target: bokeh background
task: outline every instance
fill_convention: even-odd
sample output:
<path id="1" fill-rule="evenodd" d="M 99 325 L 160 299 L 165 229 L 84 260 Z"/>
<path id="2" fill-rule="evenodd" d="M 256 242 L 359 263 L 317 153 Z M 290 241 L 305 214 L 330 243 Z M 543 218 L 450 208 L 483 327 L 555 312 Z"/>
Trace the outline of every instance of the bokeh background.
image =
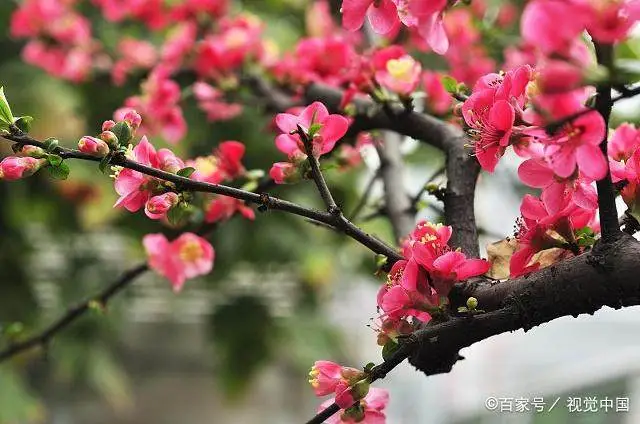
<path id="1" fill-rule="evenodd" d="M 53 423 L 57 424 L 300 423 L 312 416 L 318 404 L 306 380 L 307 369 L 319 358 L 356 366 L 381 359 L 374 333 L 368 326 L 375 315 L 375 294 L 381 279 L 373 275 L 374 257 L 354 242 L 292 216 L 267 211 L 251 223 L 236 218 L 217 229 L 211 239 L 217 255 L 214 273 L 189 282 L 181 294 L 175 295 L 166 281 L 148 272 L 109 305 L 107 313 L 92 312 L 55 338 L 45 349 L 34 349 L 0 365 L 0 424 Z M 593 317 L 561 319 L 531 331 L 500 335 L 462 352 L 465 357 L 450 374 L 426 378 L 405 363 L 379 384 L 390 390 L 389 423 L 487 424 L 492 423 L 612 423 L 640 423 L 640 309 L 630 308 L 623 311 L 602 310 Z M 0 186 L 0 348 L 35 332 L 64 312 L 68 306 L 98 291 L 131 266 L 145 260 L 140 237 L 162 229 L 141 214 L 130 214 L 111 208 L 115 198 L 111 180 L 90 164 L 74 163 L 69 181 L 52 181 L 44 175 Z M 105 78 L 78 85 L 62 82 L 20 61 L 20 43 L 10 39 L 6 30 L 15 2 L 0 1 L 0 80 L 16 113 L 36 116 L 33 135 L 42 138 L 55 136 L 71 147 L 81 135 L 93 134 L 127 96 L 136 92 L 138 80 L 116 88 Z M 280 158 L 267 127 L 270 116 L 254 101 L 242 116 L 225 123 L 209 124 L 193 103 L 184 103 L 190 134 L 175 150 L 184 158 L 208 153 L 222 140 L 241 140 L 248 146 L 245 164 L 248 169 L 267 169 Z M 477 217 L 483 231 L 482 245 L 510 235 L 524 189 L 515 181 L 516 160 L 503 160 L 495 175 L 482 175 L 477 197 Z M 267 23 L 266 32 L 286 50 L 304 33 L 306 0 L 255 0 L 236 3 L 234 7 L 257 14 Z M 348 211 L 354 208 L 377 163 L 373 153 L 360 168 L 344 172 L 329 171 L 329 182 L 339 203 Z M 425 179 L 442 165 L 441 154 L 409 139 L 402 145 L 407 154 L 406 186 L 409 193 L 417 193 Z M 570 413 L 565 405 L 569 396 L 603 399 L 629 398 L 629 412 Z M 546 412 L 492 412 L 484 406 L 488 397 L 533 399 L 542 396 Z M 320 206 L 311 182 L 275 189 L 273 193 L 307 205 Z M 106 41 L 123 31 L 142 35 L 140 28 L 106 25 L 95 15 L 96 28 Z M 393 240 L 391 229 L 385 219 L 372 219 L 360 224 L 385 240 Z M 441 204 L 427 197 L 419 217 L 438 220 Z M 618 105 L 618 115 L 637 119 L 639 102 L 632 100 Z M 372 204 L 381 201 L 381 186 L 374 187 Z M 425 58 L 425 67 L 442 65 L 437 60 Z M 0 144 L 0 157 L 11 153 L 6 144 Z M 155 146 L 164 146 L 163 140 L 153 139 Z M 559 401 L 552 411 L 547 410 L 558 397 Z"/>

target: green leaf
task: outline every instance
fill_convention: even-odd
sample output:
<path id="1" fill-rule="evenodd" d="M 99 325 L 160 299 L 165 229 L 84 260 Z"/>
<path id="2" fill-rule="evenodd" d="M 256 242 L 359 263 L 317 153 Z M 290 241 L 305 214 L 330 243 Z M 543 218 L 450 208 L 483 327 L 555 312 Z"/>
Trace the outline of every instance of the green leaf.
<path id="1" fill-rule="evenodd" d="M 370 362 L 365 365 L 364 370 L 365 372 L 369 372 L 375 367 L 375 363 L 371 362 Z"/>
<path id="2" fill-rule="evenodd" d="M 191 167 L 181 168 L 177 173 L 177 175 L 180 176 L 187 178 L 189 178 L 196 170 L 195 168 Z"/>
<path id="3" fill-rule="evenodd" d="M 47 138 L 43 143 L 46 151 L 51 152 L 55 151 L 59 145 L 59 141 L 55 138 L 51 137 L 52 138 Z"/>
<path id="4" fill-rule="evenodd" d="M 48 170 L 51 176 L 56 179 L 63 180 L 67 179 L 69 175 L 70 171 L 69 167 L 65 162 L 61 162 L 58 166 L 53 166 L 47 167 Z"/>
<path id="5" fill-rule="evenodd" d="M 458 83 L 456 79 L 450 76 L 446 75 L 442 77 L 441 81 L 443 86 L 447 92 L 452 93 L 452 94 L 457 92 L 458 87 Z"/>
<path id="6" fill-rule="evenodd" d="M 61 165 L 63 161 L 62 157 L 58 155 L 52 154 L 47 154 L 46 158 L 49 164 L 53 167 L 57 167 Z"/>
<path id="7" fill-rule="evenodd" d="M 0 86 L 0 123 L 5 124 L 1 126 L 7 128 L 14 123 L 15 120 L 13 116 L 8 102 L 4 93 L 4 88 Z"/>
<path id="8" fill-rule="evenodd" d="M 118 140 L 121 145 L 126 145 L 131 140 L 132 136 L 132 131 L 130 125 L 123 121 L 118 123 L 110 130 L 117 136 Z"/>
<path id="9" fill-rule="evenodd" d="M 391 355 L 399 349 L 399 344 L 391 340 L 390 339 L 383 347 L 382 352 L 382 356 L 385 361 L 388 360 Z"/>
<path id="10" fill-rule="evenodd" d="M 27 133 L 30 131 L 34 118 L 30 116 L 23 116 L 16 118 L 14 123 L 22 132 Z"/>

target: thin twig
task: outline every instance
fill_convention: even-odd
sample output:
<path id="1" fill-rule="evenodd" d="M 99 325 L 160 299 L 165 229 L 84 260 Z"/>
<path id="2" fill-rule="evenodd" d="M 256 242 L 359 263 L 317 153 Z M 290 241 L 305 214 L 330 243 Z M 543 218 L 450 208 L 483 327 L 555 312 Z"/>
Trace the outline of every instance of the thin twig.
<path id="1" fill-rule="evenodd" d="M 311 174 L 326 207 L 328 212 L 335 215 L 335 214 L 339 213 L 339 209 L 331 193 L 320 169 L 320 164 L 317 157 L 313 153 L 313 142 L 303 129 L 298 125 L 298 133 L 303 142 L 311 170 Z"/>
<path id="2" fill-rule="evenodd" d="M 8 347 L 0 352 L 0 362 L 8 359 L 19 353 L 37 346 L 46 346 L 54 336 L 74 322 L 92 307 L 96 302 L 101 307 L 105 306 L 110 299 L 132 283 L 137 277 L 149 269 L 147 264 L 143 263 L 136 266 L 127 271 L 119 278 L 96 295 L 69 309 L 66 313 L 40 333 L 34 336 L 19 342 L 12 344 Z"/>
<path id="3" fill-rule="evenodd" d="M 355 221 L 360 213 L 367 204 L 376 182 L 380 175 L 380 171 L 378 168 L 367 183 L 358 203 L 349 216 L 350 221 Z"/>
<path id="4" fill-rule="evenodd" d="M 147 175 L 163 180 L 173 182 L 178 189 L 196 192 L 204 192 L 224 195 L 264 206 L 269 209 L 287 212 L 337 227 L 344 233 L 368 248 L 374 252 L 389 257 L 390 264 L 402 258 L 394 248 L 376 238 L 369 235 L 341 215 L 337 215 L 333 213 L 319 211 L 301 206 L 294 203 L 265 194 L 260 194 L 228 186 L 197 181 L 138 163 L 127 158 L 123 155 L 115 155 L 109 164 L 134 170 Z M 58 147 L 53 151 L 64 159 L 77 159 L 98 162 L 103 158 L 84 154 L 76 150 Z M 1 136 L 8 140 L 25 145 L 32 145 L 45 148 L 43 143 L 24 134 L 8 134 Z"/>

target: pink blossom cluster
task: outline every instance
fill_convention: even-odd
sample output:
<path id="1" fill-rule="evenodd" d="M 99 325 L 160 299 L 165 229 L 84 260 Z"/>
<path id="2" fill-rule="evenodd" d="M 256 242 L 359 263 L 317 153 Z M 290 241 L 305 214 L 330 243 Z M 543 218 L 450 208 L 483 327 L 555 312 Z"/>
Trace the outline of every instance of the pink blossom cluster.
<path id="1" fill-rule="evenodd" d="M 444 54 L 449 46 L 449 42 L 443 21 L 443 16 L 450 3 L 445 0 L 422 1 L 418 0 L 343 0 L 341 9 L 343 20 L 343 27 L 350 31 L 355 31 L 362 27 L 366 16 L 374 32 L 381 34 L 387 34 L 397 30 L 401 24 L 416 30 L 436 53 Z"/>
<path id="2" fill-rule="evenodd" d="M 317 396 L 335 395 L 333 399 L 329 399 L 319 406 L 319 412 L 335 402 L 341 409 L 340 413 L 336 414 L 325 422 L 334 424 L 347 423 L 384 424 L 386 417 L 384 411 L 388 403 L 388 393 L 385 389 L 370 388 L 367 379 L 366 373 L 353 368 L 341 366 L 335 362 L 327 361 L 316 361 L 309 374 L 309 381 Z"/>
<path id="3" fill-rule="evenodd" d="M 91 71 L 92 57 L 99 44 L 96 40 L 92 38 L 90 21 L 75 10 L 77 0 L 27 0 L 11 15 L 10 30 L 12 36 L 18 38 L 25 38 L 29 40 L 22 51 L 22 55 L 25 62 L 42 68 L 54 76 L 76 82 L 84 81 Z"/>
<path id="4" fill-rule="evenodd" d="M 442 303 L 447 303 L 447 297 L 454 283 L 487 273 L 490 263 L 482 259 L 468 259 L 465 254 L 457 250 L 452 250 L 448 243 L 452 233 L 452 227 L 421 221 L 403 243 L 403 259 L 395 263 L 388 275 L 386 283 L 379 290 L 377 300 L 378 306 L 382 312 L 383 329 L 397 329 L 398 325 L 390 325 L 385 321 L 399 322 L 411 317 L 421 322 L 428 322 L 434 312 L 437 312 Z"/>

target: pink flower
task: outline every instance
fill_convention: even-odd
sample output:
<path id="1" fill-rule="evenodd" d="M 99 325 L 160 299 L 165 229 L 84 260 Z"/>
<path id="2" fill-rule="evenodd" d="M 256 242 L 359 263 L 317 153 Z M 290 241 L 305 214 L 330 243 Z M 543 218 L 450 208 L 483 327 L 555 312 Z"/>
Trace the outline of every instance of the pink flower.
<path id="1" fill-rule="evenodd" d="M 384 70 L 380 70 L 375 73 L 375 78 L 380 85 L 394 93 L 405 96 L 409 95 L 415 90 L 419 83 L 422 69 L 420 63 L 416 61 L 409 55 L 406 55 L 397 59 L 391 59 L 386 62 Z"/>
<path id="2" fill-rule="evenodd" d="M 194 95 L 200 108 L 206 112 L 208 120 L 213 122 L 218 121 L 230 120 L 241 114 L 243 109 L 242 105 L 238 103 L 228 103 L 224 101 L 223 93 L 209 84 L 202 82 L 196 82 L 193 86 Z"/>
<path id="3" fill-rule="evenodd" d="M 151 219 L 156 220 L 161 219 L 166 216 L 168 211 L 179 203 L 179 197 L 176 193 L 172 192 L 168 192 L 163 194 L 151 197 L 145 204 L 145 214 Z"/>
<path id="4" fill-rule="evenodd" d="M 158 151 L 156 156 L 157 160 L 158 168 L 164 171 L 176 174 L 181 169 L 185 168 L 185 164 L 183 160 L 179 158 L 169 149 L 163 148 Z"/>
<path id="5" fill-rule="evenodd" d="M 423 74 L 422 81 L 424 89 L 426 93 L 426 106 L 429 110 L 438 115 L 444 115 L 451 109 L 453 101 L 452 96 L 447 92 L 442 83 L 442 76 L 436 72 L 426 71 Z"/>
<path id="6" fill-rule="evenodd" d="M 637 148 L 640 147 L 640 132 L 633 124 L 623 123 L 616 129 L 608 143 L 608 154 L 613 161 L 625 161 L 629 159 Z"/>
<path id="7" fill-rule="evenodd" d="M 191 178 L 198 181 L 208 182 L 214 184 L 218 184 L 226 180 L 231 180 L 239 177 L 246 171 L 241 161 L 245 151 L 245 147 L 243 143 L 236 141 L 223 141 L 218 147 L 211 156 L 199 157 L 191 161 L 187 161 L 187 165 L 195 168 L 197 170 L 192 174 Z"/>
<path id="8" fill-rule="evenodd" d="M 312 154 L 317 157 L 332 150 L 336 142 L 346 134 L 349 124 L 348 120 L 343 116 L 336 114 L 330 114 L 325 106 L 319 102 L 314 102 L 297 115 L 286 113 L 281 113 L 276 116 L 276 124 L 283 133 L 276 138 L 276 143 L 282 143 L 283 139 L 294 141 L 302 152 L 306 151 L 299 134 L 292 134 L 298 131 L 299 126 L 312 140 Z"/>
<path id="9" fill-rule="evenodd" d="M 138 111 L 144 118 L 144 127 L 142 131 L 148 135 L 159 134 L 170 143 L 175 144 L 185 136 L 187 130 L 186 125 L 179 102 L 181 97 L 180 86 L 168 77 L 166 70 L 156 67 L 142 85 L 142 95 L 130 97 L 126 99 L 124 107 L 117 110 L 114 114 L 115 120 L 124 120 L 125 115 L 132 110 Z"/>
<path id="10" fill-rule="evenodd" d="M 434 260 L 430 269 L 431 283 L 439 296 L 448 296 L 451 289 L 456 282 L 465 280 L 471 277 L 481 275 L 487 272 L 490 267 L 490 263 L 482 259 L 467 259 L 465 254 L 458 251 L 450 251 L 440 256 Z"/>
<path id="11" fill-rule="evenodd" d="M 78 144 L 78 148 L 81 152 L 96 156 L 104 156 L 108 154 L 110 150 L 106 142 L 101 139 L 93 137 L 88 136 L 84 136 L 79 140 Z"/>
<path id="12" fill-rule="evenodd" d="M 314 389 L 316 396 L 322 396 L 330 394 L 334 392 L 337 386 L 343 379 L 342 373 L 343 367 L 335 362 L 320 360 L 322 361 L 316 361 L 309 374 L 309 382 Z"/>
<path id="13" fill-rule="evenodd" d="M 343 0 L 341 10 L 343 17 L 343 27 L 350 31 L 356 31 L 361 28 L 364 22 L 365 16 L 367 16 L 372 28 L 376 33 L 385 34 L 389 32 L 398 20 L 398 15 L 395 3 L 391 0 Z"/>
<path id="14" fill-rule="evenodd" d="M 0 178 L 9 181 L 16 180 L 30 176 L 37 172 L 40 168 L 46 164 L 46 159 L 38 159 L 31 157 L 18 157 L 10 156 L 3 159 L 0 163 Z"/>
<path id="15" fill-rule="evenodd" d="M 360 402 L 361 408 L 355 408 L 336 414 L 326 420 L 326 424 L 353 424 L 357 423 L 364 424 L 385 424 L 386 418 L 384 411 L 389 401 L 389 396 L 387 391 L 383 389 L 372 387 L 364 398 Z M 326 401 L 318 407 L 318 412 L 325 409 L 335 401 L 331 399 Z"/>
<path id="16" fill-rule="evenodd" d="M 247 206 L 244 201 L 232 197 L 224 196 L 217 196 L 209 205 L 205 217 L 205 221 L 209 223 L 213 223 L 230 219 L 234 214 L 238 212 L 247 219 L 251 220 L 255 220 L 255 213 L 253 209 Z"/>
<path id="17" fill-rule="evenodd" d="M 215 254 L 214 249 L 208 241 L 192 233 L 184 233 L 170 243 L 163 234 L 149 234 L 142 239 L 148 258 L 150 268 L 170 281 L 175 292 L 180 291 L 186 279 L 190 279 L 198 276 L 207 274 L 212 270 Z"/>
<path id="18" fill-rule="evenodd" d="M 273 164 L 269 172 L 270 177 L 278 184 L 290 183 L 295 182 L 297 173 L 297 167 L 293 164 L 289 162 L 279 162 Z"/>
<path id="19" fill-rule="evenodd" d="M 536 0 L 528 2 L 524 10 L 521 21 L 521 31 L 525 42 L 538 46 L 544 53 L 564 52 L 568 49 L 571 43 L 584 29 L 589 16 L 588 8 L 578 2 L 574 1 Z M 563 25 L 558 25 L 558 22 L 563 22 Z M 572 19 L 566 19 L 569 15 Z"/>
<path id="20" fill-rule="evenodd" d="M 136 212 L 145 204 L 152 194 L 152 190 L 149 186 L 153 179 L 145 174 L 124 167 L 118 174 L 115 180 L 114 186 L 116 191 L 120 197 L 113 207 L 123 207 L 131 212 Z M 157 154 L 153 146 L 150 144 L 145 136 L 141 140 L 137 146 L 133 149 L 131 159 L 146 166 L 157 167 Z"/>
<path id="21" fill-rule="evenodd" d="M 607 162 L 599 147 L 605 135 L 605 124 L 601 115 L 596 112 L 590 112 L 579 117 L 567 124 L 552 137 L 547 136 L 543 129 L 534 129 L 526 130 L 525 133 L 535 137 L 545 145 L 545 156 L 549 159 L 551 167 L 556 175 L 562 178 L 566 178 L 572 175 L 578 167 L 583 174 L 593 180 L 603 179 L 607 171 Z"/>

